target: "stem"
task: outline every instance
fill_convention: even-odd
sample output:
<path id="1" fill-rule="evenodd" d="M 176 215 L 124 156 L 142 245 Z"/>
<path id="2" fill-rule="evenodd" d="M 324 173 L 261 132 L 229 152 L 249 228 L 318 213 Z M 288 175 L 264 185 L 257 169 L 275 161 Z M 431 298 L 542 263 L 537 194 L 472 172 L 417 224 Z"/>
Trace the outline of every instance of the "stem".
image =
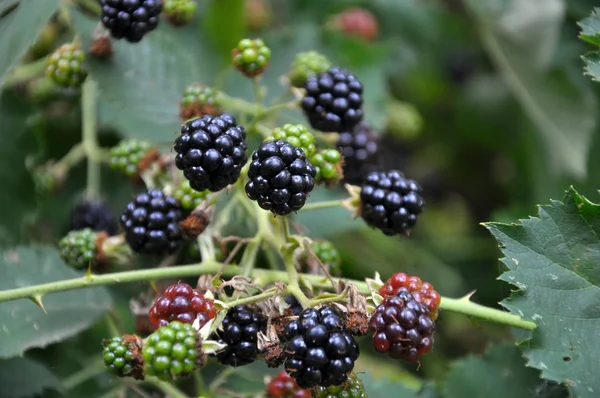
<path id="1" fill-rule="evenodd" d="M 260 237 L 256 237 L 251 241 L 247 244 L 242 257 L 240 261 L 240 266 L 242 269 L 242 275 L 246 277 L 250 277 L 253 269 L 256 262 L 256 258 L 261 246 L 262 240 Z"/>
<path id="2" fill-rule="evenodd" d="M 291 237 L 289 225 L 289 221 L 287 216 L 283 216 L 285 217 L 282 217 L 282 227 L 285 241 L 290 243 Z"/>
<path id="3" fill-rule="evenodd" d="M 159 389 L 171 398 L 190 398 L 171 383 L 164 382 L 160 380 L 155 377 L 147 376 L 144 381 L 145 382 L 154 386 Z"/>
<path id="4" fill-rule="evenodd" d="M 284 257 L 284 263 L 286 271 L 288 278 L 288 292 L 294 296 L 302 306 L 304 308 L 310 307 L 310 301 L 301 289 L 299 285 L 299 275 L 296 268 L 293 256 L 294 250 L 289 248 Z"/>
<path id="5" fill-rule="evenodd" d="M 47 59 L 45 57 L 30 63 L 26 64 L 15 69 L 11 74 L 6 77 L 2 83 L 4 87 L 10 86 L 24 82 L 34 78 L 43 73 L 46 67 L 47 63 Z"/>
<path id="6" fill-rule="evenodd" d="M 196 387 L 196 391 L 199 397 L 205 395 L 205 385 L 204 378 L 201 372 L 201 370 L 196 370 L 193 374 Z"/>
<path id="7" fill-rule="evenodd" d="M 92 360 L 90 364 L 82 369 L 72 374 L 65 379 L 61 383 L 65 390 L 70 390 L 92 378 L 102 373 L 106 370 L 103 358 Z"/>
<path id="8" fill-rule="evenodd" d="M 96 119 L 96 104 L 95 100 L 96 90 L 96 85 L 92 78 L 87 78 L 83 85 L 82 92 L 82 108 L 83 130 L 83 138 L 82 142 L 87 155 L 87 184 L 86 193 L 88 198 L 94 198 L 99 196 L 101 182 L 100 167 L 100 163 L 97 155 L 99 151 L 97 140 Z"/>
<path id="9" fill-rule="evenodd" d="M 277 294 L 277 290 L 273 288 L 259 294 L 238 299 L 226 303 L 231 307 L 238 305 L 242 305 L 251 304 L 256 302 L 263 301 L 272 297 Z"/>
<path id="10" fill-rule="evenodd" d="M 344 293 L 337 295 L 333 295 L 329 297 L 326 297 L 318 299 L 314 299 L 310 300 L 310 307 L 314 307 L 318 305 L 323 304 L 334 302 L 340 302 L 345 301 L 348 297 L 346 293 Z"/>
<path id="11" fill-rule="evenodd" d="M 321 209 L 339 207 L 343 206 L 345 200 L 332 200 L 330 201 L 324 201 L 312 203 L 308 203 L 303 206 L 302 210 L 310 210 Z"/>

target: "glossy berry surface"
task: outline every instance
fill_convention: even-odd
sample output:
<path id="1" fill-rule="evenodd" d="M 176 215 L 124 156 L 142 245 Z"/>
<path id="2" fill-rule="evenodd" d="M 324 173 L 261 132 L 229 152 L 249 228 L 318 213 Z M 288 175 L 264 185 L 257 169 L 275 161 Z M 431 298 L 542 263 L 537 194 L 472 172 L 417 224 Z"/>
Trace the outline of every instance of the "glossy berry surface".
<path id="1" fill-rule="evenodd" d="M 232 51 L 232 60 L 234 67 L 248 77 L 253 77 L 262 73 L 268 65 L 271 55 L 271 50 L 265 44 L 262 39 L 242 39 Z"/>
<path id="2" fill-rule="evenodd" d="M 146 375 L 155 376 L 159 379 L 165 381 L 171 381 L 179 379 L 188 375 L 196 369 L 198 361 L 202 355 L 200 351 L 201 343 L 200 338 L 192 325 L 174 321 L 168 325 L 161 327 L 147 338 L 142 354 L 144 362 L 144 367 Z"/>
<path id="3" fill-rule="evenodd" d="M 129 177 L 134 177 L 139 175 L 140 171 L 148 166 L 143 160 L 150 155 L 153 149 L 152 144 L 146 141 L 131 139 L 133 140 L 124 140 L 110 150 L 110 157 L 109 164 L 111 168 L 120 172 Z"/>
<path id="4" fill-rule="evenodd" d="M 406 288 L 412 294 L 415 299 L 426 306 L 430 311 L 432 319 L 436 320 L 438 316 L 438 308 L 441 302 L 441 296 L 430 283 L 421 281 L 420 277 L 414 276 L 409 276 L 404 273 L 396 273 L 386 281 L 384 285 L 379 289 L 379 293 L 384 297 L 389 296 L 395 296 L 400 292 L 402 288 Z"/>
<path id="5" fill-rule="evenodd" d="M 178 224 L 183 218 L 183 212 L 179 202 L 175 197 L 166 195 L 158 189 L 150 189 L 146 192 L 139 194 L 134 200 L 127 205 L 121 216 L 120 221 L 125 233 L 125 239 L 133 251 L 148 254 L 162 254 L 174 252 L 180 245 L 182 238 L 182 231 Z"/>
<path id="6" fill-rule="evenodd" d="M 84 52 L 76 45 L 71 43 L 67 43 L 58 48 L 48 59 L 46 70 L 46 75 L 52 79 L 56 84 L 65 87 L 76 87 L 81 85 L 87 76 L 87 72 L 83 65 L 85 58 Z"/>
<path id="7" fill-rule="evenodd" d="M 318 130 L 326 132 L 341 132 L 352 128 L 362 120 L 363 116 L 362 106 L 363 102 L 363 87 L 356 77 L 347 70 L 337 67 L 331 67 L 326 71 L 308 78 L 305 84 L 306 93 L 301 102 L 301 106 L 312 127 Z"/>
<path id="8" fill-rule="evenodd" d="M 423 210 L 425 202 L 421 195 L 421 188 L 415 181 L 405 178 L 401 172 L 394 170 L 385 172 L 373 172 L 368 175 L 360 193 L 361 205 L 361 215 L 367 224 L 379 229 L 386 235 L 403 234 L 409 234 L 417 221 L 417 217 Z"/>
<path id="9" fill-rule="evenodd" d="M 354 363 L 359 357 L 359 348 L 354 338 L 349 332 L 345 331 L 342 319 L 332 307 L 325 306 L 319 309 L 308 308 L 303 311 L 297 319 L 287 324 L 283 332 L 282 339 L 285 343 L 285 369 L 296 381 L 301 388 L 309 388 L 319 385 L 324 386 L 341 385 L 347 380 L 349 372 L 353 371 Z"/>
<path id="10" fill-rule="evenodd" d="M 182 26 L 187 24 L 191 21 L 193 17 L 197 7 L 197 3 L 193 0 L 164 0 L 164 13 L 167 18 L 169 22 L 175 26 Z"/>
<path id="11" fill-rule="evenodd" d="M 266 388 L 267 398 L 311 398 L 311 394 L 309 390 L 300 388 L 292 377 L 285 371 L 280 371 L 269 383 Z"/>
<path id="12" fill-rule="evenodd" d="M 373 331 L 373 345 L 376 351 L 388 354 L 391 358 L 402 359 L 408 362 L 415 362 L 432 349 L 434 341 L 433 337 L 436 327 L 429 310 L 425 305 L 416 300 L 407 288 L 401 288 L 396 296 L 387 296 L 376 308 L 369 322 L 369 326 Z"/>
<path id="13" fill-rule="evenodd" d="M 322 54 L 315 51 L 310 51 L 308 52 L 302 52 L 297 54 L 290 68 L 288 75 L 291 83 L 294 87 L 303 88 L 308 78 L 312 77 L 327 70 L 331 67 L 330 61 Z"/>
<path id="14" fill-rule="evenodd" d="M 103 355 L 104 365 L 111 374 L 121 377 L 134 377 L 137 379 L 143 379 L 143 366 L 142 359 L 139 353 L 142 347 L 142 341 L 136 336 L 129 335 L 122 337 L 115 337 L 103 341 Z"/>
<path id="15" fill-rule="evenodd" d="M 86 228 L 81 230 L 70 231 L 66 236 L 61 239 L 59 243 L 60 255 L 64 262 L 68 265 L 74 268 L 84 269 L 90 267 L 95 268 L 98 264 L 97 257 L 98 251 L 96 243 L 98 238 L 98 234 L 89 228 Z"/>
<path id="16" fill-rule="evenodd" d="M 375 16 L 368 10 L 358 7 L 351 7 L 334 16 L 331 22 L 333 27 L 338 29 L 347 35 L 360 38 L 366 41 L 372 41 L 378 37 L 379 33 L 379 24 Z"/>
<path id="17" fill-rule="evenodd" d="M 191 188 L 189 181 L 188 180 L 182 182 L 176 190 L 173 195 L 179 200 L 183 209 L 187 211 L 191 211 L 198 207 L 200 204 L 206 200 L 210 191 L 204 191 L 200 192 L 195 190 Z"/>
<path id="18" fill-rule="evenodd" d="M 362 380 L 358 378 L 354 373 L 353 375 L 349 377 L 348 381 L 342 385 L 338 386 L 320 387 L 316 387 L 313 396 L 317 398 L 368 398 Z"/>
<path id="19" fill-rule="evenodd" d="M 113 212 L 108 206 L 107 203 L 101 200 L 82 200 L 75 205 L 72 210 L 70 216 L 70 230 L 79 230 L 89 228 L 98 232 L 105 232 L 110 235 L 115 235 L 118 230 L 117 218 Z"/>
<path id="20" fill-rule="evenodd" d="M 222 114 L 218 116 L 212 116 L 208 115 L 187 121 L 181 128 L 181 135 L 175 140 L 174 149 L 177 154 L 175 160 L 176 167 L 181 170 L 193 189 L 199 191 L 209 190 L 215 192 L 220 190 L 235 182 L 239 178 L 241 170 L 247 160 L 246 130 L 242 126 L 237 124 L 235 119 L 230 114 Z"/>
<path id="21" fill-rule="evenodd" d="M 341 167 L 342 158 L 341 154 L 338 150 L 332 149 L 325 149 L 317 152 L 309 159 L 316 169 L 316 176 L 315 178 L 317 183 L 325 183 L 329 185 L 332 185 L 338 182 L 342 177 L 342 165 Z"/>
<path id="22" fill-rule="evenodd" d="M 202 328 L 207 322 L 215 317 L 216 311 L 213 300 L 205 298 L 203 293 L 196 289 L 185 283 L 179 283 L 174 285 L 169 286 L 162 295 L 156 299 L 149 311 L 149 317 L 151 322 L 157 327 L 168 325 L 171 321 L 177 321 L 188 324 L 192 324 L 197 320 L 199 324 L 198 327 Z"/>
<path id="23" fill-rule="evenodd" d="M 352 129 L 340 133 L 337 143 L 337 147 L 343 158 L 343 178 L 344 182 L 354 185 L 359 185 L 363 183 L 367 175 L 371 172 L 376 171 L 376 167 L 378 146 L 378 139 L 367 123 L 362 123 Z"/>
<path id="24" fill-rule="evenodd" d="M 185 88 L 180 104 L 180 116 L 185 120 L 192 118 L 205 116 L 206 115 L 211 115 L 215 116 L 221 113 L 220 109 L 220 104 L 217 97 L 217 92 L 212 87 L 208 87 L 198 83 L 194 83 Z"/>
<path id="25" fill-rule="evenodd" d="M 289 308 L 288 309 L 291 314 L 294 315 L 298 316 L 303 311 L 303 307 L 302 306 L 298 301 L 295 296 L 291 295 L 285 297 L 285 303 L 288 304 Z"/>
<path id="26" fill-rule="evenodd" d="M 274 214 L 284 216 L 301 209 L 304 205 L 309 194 L 314 189 L 316 171 L 313 165 L 307 161 L 305 152 L 284 140 L 279 140 L 271 142 L 263 142 L 253 154 L 248 173 L 249 180 L 245 187 L 246 194 L 251 200 L 255 200 L 262 209 L 270 211 Z"/>
<path id="27" fill-rule="evenodd" d="M 303 150 L 308 159 L 315 153 L 314 136 L 304 125 L 300 124 L 292 125 L 294 124 L 286 124 L 276 128 L 272 131 L 271 136 L 266 140 L 271 141 L 283 140 L 294 146 Z"/>
<path id="28" fill-rule="evenodd" d="M 124 39 L 132 43 L 139 42 L 149 32 L 153 30 L 158 26 L 159 20 L 159 16 L 162 10 L 163 6 L 162 0 L 100 0 L 101 12 L 101 21 L 105 28 L 109 30 L 113 38 L 118 39 Z"/>
<path id="29" fill-rule="evenodd" d="M 258 355 L 258 332 L 265 330 L 266 324 L 266 320 L 262 316 L 249 306 L 243 305 L 239 305 L 229 309 L 222 323 L 222 329 L 215 332 L 210 338 L 226 344 L 226 348 L 217 354 L 217 358 L 221 364 L 227 365 L 235 367 L 247 365 L 255 361 Z"/>

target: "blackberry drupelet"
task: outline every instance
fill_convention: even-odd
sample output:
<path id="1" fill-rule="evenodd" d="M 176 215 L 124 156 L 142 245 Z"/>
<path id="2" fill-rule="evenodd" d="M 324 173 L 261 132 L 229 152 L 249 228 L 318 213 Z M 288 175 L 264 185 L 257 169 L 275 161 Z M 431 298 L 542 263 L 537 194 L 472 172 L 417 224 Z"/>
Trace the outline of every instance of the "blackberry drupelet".
<path id="1" fill-rule="evenodd" d="M 306 80 L 310 77 L 315 76 L 316 74 L 324 72 L 331 67 L 331 63 L 324 55 L 314 51 L 307 52 L 302 52 L 297 54 L 290 68 L 288 74 L 291 84 L 295 87 L 301 88 L 305 86 Z"/>
<path id="2" fill-rule="evenodd" d="M 331 67 L 326 71 L 307 78 L 305 85 L 306 93 L 301 102 L 301 106 L 311 125 L 315 129 L 327 132 L 341 132 L 352 128 L 362 120 L 363 116 L 362 103 L 363 86 L 356 77 L 347 70 L 337 67 Z"/>
<path id="3" fill-rule="evenodd" d="M 267 137 L 266 141 L 272 141 L 283 140 L 294 146 L 303 150 L 309 160 L 314 154 L 316 150 L 314 142 L 314 136 L 304 125 L 300 124 L 292 125 L 294 124 L 286 124 L 282 126 L 275 128 L 271 133 L 270 137 Z"/>
<path id="4" fill-rule="evenodd" d="M 312 395 L 316 398 L 367 398 L 363 382 L 354 374 L 349 377 L 347 382 L 340 386 L 321 387 L 317 387 Z M 389 393 L 391 397 L 393 394 Z"/>
<path id="5" fill-rule="evenodd" d="M 332 275 L 340 275 L 342 259 L 338 251 L 330 241 L 324 240 L 314 240 L 310 246 L 315 255 L 314 257 L 308 250 L 303 252 L 300 259 L 301 271 L 306 273 L 320 275 L 324 275 L 324 271 L 317 261 L 317 259 L 321 262 L 327 271 Z"/>
<path id="6" fill-rule="evenodd" d="M 118 230 L 117 218 L 113 212 L 103 200 L 90 200 L 84 199 L 76 204 L 72 210 L 70 216 L 70 230 L 80 230 L 85 228 L 89 228 L 98 232 L 105 232 L 110 235 L 115 235 Z"/>
<path id="7" fill-rule="evenodd" d="M 81 50 L 77 44 L 67 43 L 58 48 L 48 59 L 46 70 L 46 74 L 55 84 L 65 87 L 77 87 L 81 85 L 86 78 L 88 73 L 83 64 L 85 57 L 85 53 Z"/>
<path id="8" fill-rule="evenodd" d="M 133 43 L 138 42 L 149 32 L 153 30 L 158 26 L 159 18 L 163 5 L 161 0 L 100 0 L 101 10 L 101 21 L 104 27 L 110 31 L 112 37 L 116 39 L 124 39 Z"/>
<path id="9" fill-rule="evenodd" d="M 247 365 L 255 361 L 258 355 L 258 332 L 265 331 L 266 325 L 266 320 L 258 313 L 247 305 L 239 305 L 229 309 L 222 323 L 222 330 L 217 330 L 210 338 L 226 344 L 226 348 L 217 354 L 217 358 L 221 364 L 227 365 L 235 367 Z"/>
<path id="10" fill-rule="evenodd" d="M 416 362 L 424 354 L 430 351 L 433 346 L 434 341 L 433 337 L 436 327 L 429 310 L 426 306 L 416 300 L 407 288 L 401 288 L 397 295 L 387 297 L 378 305 L 369 322 L 369 327 L 374 331 L 373 338 L 373 346 L 379 353 L 387 353 L 390 357 L 404 360 L 408 362 Z"/>
<path id="11" fill-rule="evenodd" d="M 288 310 L 292 315 L 298 316 L 303 311 L 303 307 L 302 306 L 296 298 L 295 296 L 291 295 L 285 297 L 285 303 L 289 305 Z"/>
<path id="12" fill-rule="evenodd" d="M 422 282 L 420 278 L 416 276 L 409 276 L 404 273 L 396 273 L 386 281 L 384 285 L 379 289 L 379 293 L 384 297 L 397 295 L 402 288 L 407 288 L 409 291 L 417 301 L 425 305 L 431 313 L 431 316 L 434 321 L 438 318 L 438 308 L 441 302 L 441 296 L 429 282 Z"/>
<path id="13" fill-rule="evenodd" d="M 164 0 L 164 13 L 170 23 L 175 26 L 182 26 L 187 24 L 191 22 L 197 7 L 197 3 L 193 0 Z"/>
<path id="14" fill-rule="evenodd" d="M 103 340 L 102 344 L 104 348 L 103 353 L 104 363 L 109 372 L 119 377 L 132 377 L 138 380 L 144 380 L 143 360 L 141 355 L 141 351 L 143 344 L 142 340 L 138 336 L 132 335 L 125 335 Z"/>
<path id="15" fill-rule="evenodd" d="M 366 176 L 371 172 L 376 171 L 376 158 L 378 147 L 378 142 L 377 138 L 367 123 L 363 122 L 351 130 L 341 132 L 338 139 L 337 146 L 343 158 L 343 178 L 344 182 L 354 185 L 359 185 L 363 183 Z"/>
<path id="16" fill-rule="evenodd" d="M 241 72 L 246 76 L 250 78 L 257 76 L 263 73 L 269 63 L 271 55 L 271 51 L 269 47 L 267 47 L 262 39 L 247 39 L 247 38 L 239 41 L 238 45 L 232 51 L 232 62 L 235 68 Z"/>
<path id="17" fill-rule="evenodd" d="M 319 385 L 324 386 L 341 385 L 348 379 L 347 374 L 353 370 L 355 362 L 359 355 L 359 348 L 354 338 L 349 332 L 345 331 L 342 319 L 332 307 L 325 306 L 319 309 L 308 308 L 301 313 L 298 319 L 287 324 L 283 333 L 282 340 L 286 342 L 284 350 L 286 359 L 285 366 L 286 371 L 295 379 L 300 387 L 309 388 Z"/>
<path id="18" fill-rule="evenodd" d="M 294 379 L 285 371 L 281 371 L 266 385 L 267 398 L 311 398 L 311 394 L 309 390 L 300 388 Z"/>
<path id="19" fill-rule="evenodd" d="M 239 178 L 241 170 L 247 160 L 246 130 L 241 126 L 237 124 L 233 116 L 225 113 L 218 116 L 212 116 L 208 115 L 187 121 L 181 128 L 181 135 L 175 140 L 174 148 L 177 153 L 175 160 L 176 167 L 183 171 L 184 176 L 190 181 L 190 186 L 197 191 L 209 190 L 215 192 L 220 190 L 235 182 Z"/>
<path id="20" fill-rule="evenodd" d="M 409 234 L 416 223 L 418 214 L 422 212 L 425 202 L 421 195 L 421 188 L 415 181 L 405 178 L 401 172 L 394 170 L 385 172 L 373 172 L 368 175 L 360 193 L 361 204 L 360 213 L 366 223 L 381 230 L 385 235 L 404 234 Z"/>
<path id="21" fill-rule="evenodd" d="M 191 83 L 184 91 L 180 104 L 180 116 L 186 121 L 191 118 L 200 117 L 207 115 L 211 115 L 216 116 L 222 113 L 220 110 L 220 103 L 218 99 L 216 90 L 214 88 L 205 86 L 200 83 Z"/>
<path id="22" fill-rule="evenodd" d="M 161 191 L 157 189 L 150 189 L 146 192 L 139 194 L 134 200 L 127 205 L 120 219 L 121 224 L 125 232 L 125 238 L 132 250 L 136 252 L 156 255 L 174 252 L 180 245 L 182 238 L 182 231 L 178 224 L 183 218 L 183 212 L 178 200 L 172 196 L 167 196 Z"/>
<path id="23" fill-rule="evenodd" d="M 197 320 L 199 323 L 198 327 L 201 328 L 210 320 L 214 318 L 217 312 L 213 301 L 204 297 L 204 294 L 198 290 L 185 283 L 178 283 L 168 287 L 163 294 L 155 300 L 149 311 L 149 317 L 151 322 L 157 327 L 168 325 L 171 321 L 177 321 L 188 324 L 192 324 Z"/>
<path id="24" fill-rule="evenodd" d="M 330 26 L 342 32 L 348 36 L 362 39 L 368 42 L 375 40 L 379 34 L 379 24 L 377 19 L 369 10 L 358 7 L 351 7 L 334 16 L 330 21 Z"/>
<path id="25" fill-rule="evenodd" d="M 282 140 L 271 142 L 263 142 L 253 154 L 248 173 L 249 180 L 245 187 L 246 194 L 252 200 L 256 200 L 261 208 L 270 211 L 274 214 L 284 216 L 301 209 L 304 205 L 309 193 L 314 189 L 316 171 L 313 165 L 307 161 L 304 151 Z"/>
<path id="26" fill-rule="evenodd" d="M 98 252 L 97 243 L 99 233 L 92 231 L 89 227 L 81 230 L 70 231 L 67 235 L 62 238 L 59 243 L 60 253 L 61 259 L 68 265 L 74 268 L 83 269 L 88 267 L 95 268 L 98 266 Z"/>
<path id="27" fill-rule="evenodd" d="M 328 186 L 332 186 L 339 182 L 343 176 L 342 170 L 342 159 L 341 154 L 338 150 L 332 149 L 324 149 L 315 153 L 310 160 L 316 169 L 316 183 L 324 183 Z"/>
<path id="28" fill-rule="evenodd" d="M 209 191 L 203 191 L 199 192 L 191 188 L 189 181 L 185 180 L 179 186 L 175 191 L 173 195 L 179 200 L 183 209 L 187 211 L 192 211 L 195 209 L 203 202 L 208 199 Z"/>
<path id="29" fill-rule="evenodd" d="M 136 177 L 143 171 L 149 168 L 160 156 L 157 149 L 150 142 L 132 139 L 130 140 L 124 140 L 110 150 L 110 157 L 109 166 L 113 169 L 118 171 L 129 177 Z"/>

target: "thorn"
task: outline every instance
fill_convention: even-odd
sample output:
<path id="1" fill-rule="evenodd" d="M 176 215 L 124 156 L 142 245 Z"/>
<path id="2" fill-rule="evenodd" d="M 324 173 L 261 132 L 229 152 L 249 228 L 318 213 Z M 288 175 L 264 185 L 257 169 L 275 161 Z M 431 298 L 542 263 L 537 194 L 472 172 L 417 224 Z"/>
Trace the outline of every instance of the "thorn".
<path id="1" fill-rule="evenodd" d="M 46 315 L 47 313 L 47 312 L 43 304 L 42 299 L 42 295 L 38 294 L 31 296 L 30 299 L 33 303 L 40 307 L 44 312 Z"/>
<path id="2" fill-rule="evenodd" d="M 470 298 L 476 293 L 476 290 L 474 290 L 468 293 L 464 296 L 459 299 L 459 300 L 464 301 L 470 302 Z"/>
<path id="3" fill-rule="evenodd" d="M 86 273 L 85 278 L 89 280 L 92 276 L 92 266 L 91 262 L 90 262 L 87 269 Z"/>
<path id="4" fill-rule="evenodd" d="M 150 280 L 149 283 L 152 289 L 155 294 L 159 294 L 159 290 L 154 280 Z"/>

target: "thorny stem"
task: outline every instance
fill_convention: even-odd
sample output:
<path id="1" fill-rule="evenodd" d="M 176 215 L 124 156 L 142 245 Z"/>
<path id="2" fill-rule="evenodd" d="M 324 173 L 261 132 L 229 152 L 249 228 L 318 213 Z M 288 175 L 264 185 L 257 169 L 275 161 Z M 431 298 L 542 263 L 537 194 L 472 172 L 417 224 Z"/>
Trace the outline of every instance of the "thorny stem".
<path id="1" fill-rule="evenodd" d="M 83 124 L 82 129 L 83 133 L 83 137 L 82 143 L 87 155 L 87 183 L 86 194 L 88 198 L 97 198 L 100 192 L 101 179 L 100 171 L 101 163 L 98 155 L 99 149 L 97 139 L 96 100 L 95 102 L 96 89 L 96 85 L 92 78 L 87 78 L 83 85 L 82 92 L 82 114 Z"/>

